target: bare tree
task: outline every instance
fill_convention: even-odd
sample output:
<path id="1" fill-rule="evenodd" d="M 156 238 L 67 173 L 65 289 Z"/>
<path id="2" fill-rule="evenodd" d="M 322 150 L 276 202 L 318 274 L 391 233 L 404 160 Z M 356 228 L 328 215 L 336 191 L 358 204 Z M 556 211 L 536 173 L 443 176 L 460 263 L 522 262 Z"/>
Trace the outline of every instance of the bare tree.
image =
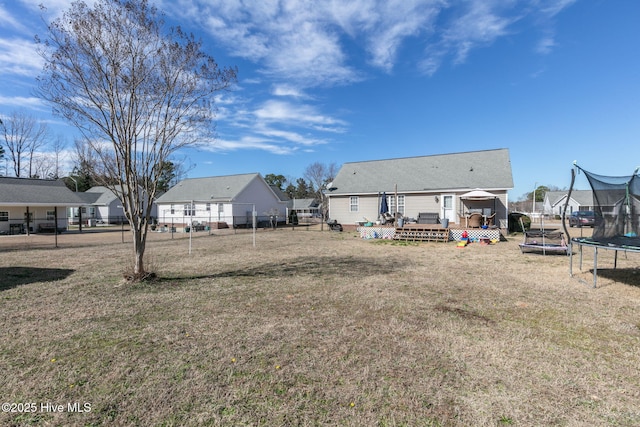
<path id="1" fill-rule="evenodd" d="M 51 145 L 52 153 L 54 161 L 53 173 L 53 177 L 56 179 L 60 177 L 62 173 L 61 160 L 62 155 L 66 148 L 67 142 L 62 135 L 58 135 L 54 140 Z"/>
<path id="2" fill-rule="evenodd" d="M 213 130 L 213 97 L 219 91 L 230 87 L 236 80 L 237 70 L 233 68 L 220 68 L 213 57 L 203 52 L 201 42 L 178 28 L 165 29 L 161 14 L 145 0 L 97 0 L 92 9 L 82 1 L 73 2 L 63 16 L 48 25 L 48 38 L 40 43 L 40 51 L 45 61 L 44 73 L 39 79 L 38 93 L 53 106 L 54 113 L 62 115 L 83 133 L 85 142 L 97 158 L 96 177 L 120 199 L 133 236 L 134 264 L 129 280 L 142 280 L 149 276 L 144 264 L 144 253 L 152 203 L 163 175 L 162 165 L 178 150 L 194 144 L 208 130 Z"/>
<path id="3" fill-rule="evenodd" d="M 327 208 L 323 194 L 327 184 L 331 182 L 336 176 L 338 169 L 337 165 L 334 162 L 328 165 L 318 162 L 314 162 L 305 169 L 304 173 L 304 177 L 311 183 L 316 199 L 321 201 L 322 205 L 322 212 L 323 218 L 327 218 Z"/>
<path id="4" fill-rule="evenodd" d="M 61 175 L 62 169 L 61 162 L 66 143 L 64 139 L 60 134 L 48 145 L 48 150 L 39 152 L 33 154 L 30 161 L 31 167 L 31 171 L 30 176 L 35 178 L 58 179 Z"/>
<path id="5" fill-rule="evenodd" d="M 48 132 L 46 124 L 27 114 L 14 111 L 2 121 L 0 121 L 0 125 L 9 160 L 12 164 L 13 172 L 16 177 L 24 176 L 25 171 L 28 177 L 33 177 L 36 164 L 36 152 L 47 144 Z"/>

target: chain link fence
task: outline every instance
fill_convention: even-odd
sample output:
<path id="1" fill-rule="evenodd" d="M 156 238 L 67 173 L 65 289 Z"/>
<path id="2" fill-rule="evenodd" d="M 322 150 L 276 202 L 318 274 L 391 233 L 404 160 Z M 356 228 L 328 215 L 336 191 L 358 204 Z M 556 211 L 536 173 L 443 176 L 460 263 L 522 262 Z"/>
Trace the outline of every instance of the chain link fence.
<path id="1" fill-rule="evenodd" d="M 28 221 L 20 220 L 0 221 L 0 250 L 18 250 L 22 249 L 97 246 L 105 244 L 131 243 L 132 239 L 129 224 L 125 217 L 118 216 L 100 220 L 91 218 L 79 220 L 75 218 L 58 218 L 57 222 L 50 218 L 32 218 Z M 186 239 L 194 237 L 217 236 L 240 234 L 250 234 L 254 231 L 251 219 L 247 220 L 246 216 L 226 218 L 230 221 L 212 221 L 207 217 L 192 216 L 184 219 L 173 219 L 166 221 L 155 219 L 149 224 L 147 241 L 151 242 L 174 239 Z M 323 227 L 319 218 L 309 218 L 305 221 L 290 223 L 281 216 L 257 215 L 255 232 L 282 231 L 314 231 L 329 230 L 328 226 Z"/>

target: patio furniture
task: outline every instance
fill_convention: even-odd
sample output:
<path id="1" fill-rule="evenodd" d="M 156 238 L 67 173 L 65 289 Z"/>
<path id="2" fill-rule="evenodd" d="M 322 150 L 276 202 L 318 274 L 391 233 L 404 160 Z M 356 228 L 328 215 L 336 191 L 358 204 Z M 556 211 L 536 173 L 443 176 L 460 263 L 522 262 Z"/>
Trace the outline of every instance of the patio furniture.
<path id="1" fill-rule="evenodd" d="M 471 214 L 470 214 L 467 220 L 467 227 L 470 228 L 480 228 L 482 224 L 482 218 L 483 220 L 482 214 L 478 213 L 473 213 Z"/>
<path id="2" fill-rule="evenodd" d="M 387 212 L 385 212 L 385 213 L 381 215 L 381 223 L 386 225 L 387 224 L 394 224 L 395 220 L 395 217 L 389 213 Z"/>
<path id="3" fill-rule="evenodd" d="M 494 213 L 486 217 L 486 219 L 485 224 L 488 226 L 492 226 L 494 225 L 495 217 L 496 213 Z"/>
<path id="4" fill-rule="evenodd" d="M 418 214 L 417 223 L 420 224 L 438 224 L 439 222 L 439 215 L 438 213 L 430 212 L 422 212 Z"/>

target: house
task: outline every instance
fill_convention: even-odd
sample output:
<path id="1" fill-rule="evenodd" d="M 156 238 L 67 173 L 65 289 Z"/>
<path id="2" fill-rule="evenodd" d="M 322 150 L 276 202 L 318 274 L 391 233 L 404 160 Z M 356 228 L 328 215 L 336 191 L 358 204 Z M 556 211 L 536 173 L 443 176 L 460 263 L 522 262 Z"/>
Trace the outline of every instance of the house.
<path id="1" fill-rule="evenodd" d="M 424 218 L 437 218 L 439 223 L 445 218 L 449 224 L 465 227 L 465 218 L 471 212 L 478 212 L 487 217 L 495 213 L 494 223 L 501 228 L 507 228 L 508 190 L 514 187 L 508 148 L 458 153 L 345 163 L 326 191 L 329 205 L 329 217 L 346 226 L 355 226 L 363 222 L 374 221 L 379 217 L 382 195 L 386 195 L 390 214 L 400 213 L 407 221 L 417 220 L 420 215 Z M 473 197 L 474 191 L 478 192 L 479 197 Z"/>
<path id="2" fill-rule="evenodd" d="M 158 221 L 161 227 L 176 229 L 180 228 L 186 230 L 193 225 L 195 231 L 201 228 L 221 228 L 243 226 L 252 226 L 253 222 L 252 212 L 255 212 L 257 225 L 264 226 L 286 221 L 288 200 L 282 200 L 282 196 L 271 187 L 258 172 L 234 175 L 185 179 L 177 184 L 156 200 L 158 208 Z"/>
<path id="3" fill-rule="evenodd" d="M 290 201 L 290 212 L 295 212 L 296 217 L 298 222 L 305 223 L 311 222 L 315 217 L 315 219 L 320 218 L 321 214 L 320 210 L 320 204 L 317 199 L 313 198 L 296 198 Z"/>
<path id="4" fill-rule="evenodd" d="M 66 208 L 71 207 L 80 207 L 83 203 L 76 193 L 68 189 L 62 180 L 48 180 L 6 177 L 0 177 L 0 234 L 15 234 L 37 232 L 49 232 L 67 230 Z"/>
<path id="5" fill-rule="evenodd" d="M 116 224 L 127 222 L 122 204 L 115 193 L 107 187 L 103 186 L 95 186 L 77 195 L 85 202 L 83 206 L 79 208 L 74 208 L 69 210 L 69 222 L 76 225 L 81 219 L 84 224 L 94 225 L 95 223 Z M 153 218 L 157 218 L 157 207 L 154 202 L 152 206 L 151 215 Z M 116 192 L 122 187 L 116 185 Z"/>
<path id="6" fill-rule="evenodd" d="M 569 199 L 566 215 L 570 215 L 573 211 L 584 210 L 594 210 L 594 203 L 593 192 L 590 190 L 573 190 Z M 567 199 L 568 191 L 550 191 L 545 194 L 544 202 L 544 213 L 551 216 L 562 215 Z"/>

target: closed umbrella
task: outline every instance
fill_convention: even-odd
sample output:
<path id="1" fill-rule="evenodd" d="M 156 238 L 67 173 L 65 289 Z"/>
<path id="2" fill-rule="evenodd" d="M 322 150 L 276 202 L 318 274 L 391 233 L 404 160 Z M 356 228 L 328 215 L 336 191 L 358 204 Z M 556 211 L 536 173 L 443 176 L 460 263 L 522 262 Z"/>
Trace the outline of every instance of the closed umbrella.
<path id="1" fill-rule="evenodd" d="M 380 205 L 380 214 L 383 215 L 389 211 L 388 206 L 386 192 L 383 192 Z"/>

